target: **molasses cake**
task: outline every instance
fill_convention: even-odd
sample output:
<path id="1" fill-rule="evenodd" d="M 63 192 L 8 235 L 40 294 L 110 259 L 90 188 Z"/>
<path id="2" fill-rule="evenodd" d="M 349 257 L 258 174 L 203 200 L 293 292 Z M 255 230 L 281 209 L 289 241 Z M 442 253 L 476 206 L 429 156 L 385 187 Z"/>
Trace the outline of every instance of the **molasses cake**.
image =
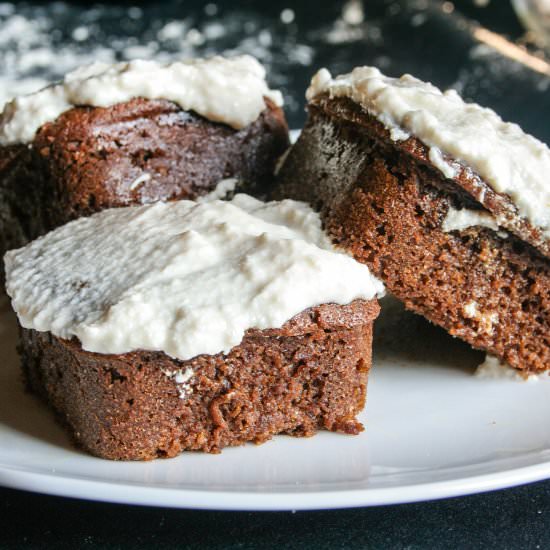
<path id="1" fill-rule="evenodd" d="M 107 208 L 185 198 L 192 199 L 211 192 L 219 181 L 229 177 L 239 179 L 251 192 L 270 184 L 276 160 L 288 147 L 288 131 L 283 112 L 281 94 L 268 88 L 263 67 L 251 56 L 242 56 L 228 59 L 218 57 L 166 64 L 139 60 L 111 65 L 96 63 L 68 74 L 64 80 L 32 94 L 16 98 L 6 105 L 0 119 L 0 254 L 68 221 Z"/>
<path id="2" fill-rule="evenodd" d="M 516 125 L 503 122 L 494 111 L 464 102 L 455 91 L 442 91 L 407 74 L 399 79 L 388 78 L 375 68 L 361 67 L 334 79 L 325 68 L 316 74 L 307 93 L 309 116 L 304 130 L 283 164 L 273 196 L 307 201 L 320 210 L 323 222 L 333 241 L 367 265 L 407 307 L 446 329 L 449 333 L 528 374 L 550 369 L 550 151 L 546 145 L 526 134 Z"/>
<path id="3" fill-rule="evenodd" d="M 105 458 L 135 460 L 174 456 L 185 450 L 216 452 L 226 446 L 265 441 L 280 433 L 308 437 L 320 429 L 355 434 L 363 429 L 355 417 L 365 404 L 367 378 L 371 363 L 372 324 L 379 310 L 376 298 L 383 294 L 383 284 L 371 275 L 367 267 L 335 249 L 322 231 L 319 216 L 303 203 L 291 201 L 264 203 L 240 193 L 232 201 L 177 201 L 111 209 L 70 222 L 22 248 L 5 254 L 6 286 L 21 325 L 20 353 L 28 387 L 47 401 L 79 445 L 92 454 Z"/>

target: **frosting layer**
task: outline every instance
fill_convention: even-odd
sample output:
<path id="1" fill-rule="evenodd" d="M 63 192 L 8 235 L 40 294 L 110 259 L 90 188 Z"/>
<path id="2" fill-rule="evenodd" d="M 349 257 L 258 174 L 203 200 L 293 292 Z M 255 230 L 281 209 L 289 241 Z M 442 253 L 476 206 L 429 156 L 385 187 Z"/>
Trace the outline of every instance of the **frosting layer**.
<path id="1" fill-rule="evenodd" d="M 22 248 L 5 254 L 7 291 L 22 326 L 40 331 L 48 331 L 61 338 L 77 337 L 85 350 L 102 353 L 123 353 L 138 349 L 157 350 L 184 361 L 198 355 L 226 352 L 239 343 L 248 328 L 278 328 L 295 315 L 310 307 L 324 303 L 346 304 L 358 298 L 369 300 L 383 294 L 383 284 L 371 275 L 366 266 L 335 250 L 321 228 L 319 216 L 304 203 L 288 200 L 280 202 L 263 203 L 246 195 L 238 195 L 231 201 L 194 202 L 184 201 L 105 210 L 89 218 L 77 219 Z"/>
<path id="2" fill-rule="evenodd" d="M 414 135 L 430 148 L 430 159 L 446 178 L 453 178 L 457 169 L 445 161 L 441 153 L 446 154 L 470 167 L 498 193 L 508 195 L 516 206 L 519 214 L 542 231 L 545 239 L 550 239 L 550 186 L 547 181 L 550 170 L 550 150 L 546 145 L 522 131 L 518 125 L 504 122 L 494 111 L 475 104 L 465 103 L 454 90 L 442 91 L 409 75 L 405 75 L 398 79 L 386 77 L 378 69 L 371 67 L 357 67 L 350 73 L 333 78 L 326 69 L 322 69 L 314 76 L 306 94 L 309 101 L 326 92 L 332 97 L 348 97 L 359 104 L 388 128 L 393 140 L 405 140 Z"/>
<path id="3" fill-rule="evenodd" d="M 481 227 L 486 227 L 495 231 L 499 231 L 499 226 L 496 219 L 488 212 L 475 210 L 465 209 L 458 210 L 450 207 L 448 212 L 442 223 L 442 230 L 445 232 L 449 232 L 457 230 L 460 231 L 467 228 L 476 226 Z"/>
<path id="4" fill-rule="evenodd" d="M 106 107 L 138 97 L 149 99 L 165 99 L 175 102 L 185 110 L 192 110 L 210 120 L 227 124 L 237 129 L 244 127 L 254 121 L 265 108 L 264 97 L 268 97 L 278 105 L 282 105 L 282 94 L 269 89 L 265 80 L 265 69 L 257 60 L 248 55 L 231 58 L 216 57 L 163 64 L 153 61 L 136 60 L 114 64 L 96 63 L 78 69 L 66 75 L 64 80 L 34 93 L 16 98 L 6 104 L 0 118 L 0 145 L 31 142 L 36 132 L 44 123 L 54 120 L 62 113 L 77 105 Z"/>

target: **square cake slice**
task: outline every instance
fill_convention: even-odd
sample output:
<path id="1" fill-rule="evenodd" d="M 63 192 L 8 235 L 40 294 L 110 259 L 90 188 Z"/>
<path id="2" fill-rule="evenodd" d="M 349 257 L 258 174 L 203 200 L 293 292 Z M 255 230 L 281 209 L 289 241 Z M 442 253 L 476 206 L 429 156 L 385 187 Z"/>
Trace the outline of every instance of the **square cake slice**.
<path id="1" fill-rule="evenodd" d="M 376 298 L 384 293 L 383 286 L 363 265 L 333 247 L 322 231 L 319 216 L 306 205 L 295 201 L 263 203 L 246 195 L 237 195 L 232 201 L 179 201 L 105 210 L 90 217 L 77 219 L 6 255 L 6 287 L 21 325 L 20 353 L 27 386 L 50 404 L 78 444 L 94 455 L 110 459 L 133 460 L 172 457 L 185 450 L 218 451 L 225 446 L 264 441 L 279 433 L 307 436 L 321 429 L 356 434 L 363 428 L 356 418 L 365 403 L 367 379 L 371 363 L 372 324 L 379 310 Z"/>
<path id="2" fill-rule="evenodd" d="M 273 196 L 307 201 L 320 211 L 325 228 L 332 239 L 366 265 L 406 307 L 422 315 L 473 346 L 528 374 L 550 369 L 550 185 L 550 149 L 515 125 L 504 123 L 493 111 L 463 102 L 454 91 L 445 92 L 407 75 L 397 80 L 383 76 L 376 68 L 362 67 L 334 79 L 323 69 L 314 78 L 307 94 L 309 117 L 303 132 L 283 164 Z"/>

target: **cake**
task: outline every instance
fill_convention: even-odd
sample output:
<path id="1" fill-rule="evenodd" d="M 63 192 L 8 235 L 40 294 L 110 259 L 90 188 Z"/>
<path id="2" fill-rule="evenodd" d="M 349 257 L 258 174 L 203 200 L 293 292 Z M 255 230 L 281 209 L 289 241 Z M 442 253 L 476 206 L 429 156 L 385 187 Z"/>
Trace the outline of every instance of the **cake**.
<path id="1" fill-rule="evenodd" d="M 149 203 L 158 200 L 193 199 L 213 191 L 221 179 L 236 178 L 249 192 L 256 193 L 270 183 L 276 161 L 288 146 L 288 130 L 283 111 L 281 93 L 268 89 L 263 68 L 252 56 L 243 56 L 229 59 L 218 57 L 164 65 L 154 61 L 133 61 L 109 65 L 98 63 L 78 69 L 59 82 L 32 94 L 16 98 L 5 106 L 0 118 L 0 253 L 23 244 L 68 221 L 107 208 Z"/>
<path id="2" fill-rule="evenodd" d="M 327 231 L 335 244 L 342 247 L 370 269 L 405 306 L 481 350 L 528 375 L 550 369 L 550 240 L 550 151 L 547 146 L 522 131 L 517 125 L 503 122 L 494 111 L 464 102 L 455 91 L 444 92 L 411 76 L 395 79 L 386 77 L 373 67 L 358 67 L 349 74 L 333 78 L 325 68 L 316 74 L 307 93 L 309 114 L 305 128 L 283 164 L 272 196 L 307 201 L 319 211 Z"/>
<path id="3" fill-rule="evenodd" d="M 21 326 L 20 354 L 27 387 L 50 405 L 78 445 L 98 457 L 122 460 L 141 460 L 174 456 L 185 450 L 216 452 L 227 446 L 266 441 L 278 433 L 308 437 L 321 429 L 356 435 L 363 427 L 356 417 L 365 404 L 367 378 L 371 363 L 372 325 L 379 310 L 376 298 L 384 293 L 383 286 L 361 263 L 334 248 L 322 230 L 319 216 L 306 204 L 294 201 L 264 203 L 240 193 L 232 201 L 177 201 L 110 209 L 71 222 L 24 246 L 5 255 L 6 287 Z"/>

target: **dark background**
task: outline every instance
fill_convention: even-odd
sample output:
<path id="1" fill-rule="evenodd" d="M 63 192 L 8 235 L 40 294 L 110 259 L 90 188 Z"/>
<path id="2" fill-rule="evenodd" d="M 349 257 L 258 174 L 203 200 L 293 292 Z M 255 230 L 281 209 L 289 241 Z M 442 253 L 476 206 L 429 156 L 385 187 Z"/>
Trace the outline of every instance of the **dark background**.
<path id="1" fill-rule="evenodd" d="M 96 547 L 114 549 L 141 548 L 198 548 L 250 550 L 263 548 L 360 549 L 456 549 L 496 548 L 503 550 L 548 548 L 550 521 L 550 481 L 502 491 L 434 502 L 349 510 L 285 513 L 219 512 L 176 510 L 134 507 L 81 501 L 1 490 L 0 521 L 1 528 L 0 545 L 4 548 L 76 549 Z"/>
<path id="2" fill-rule="evenodd" d="M 0 548 L 59 548 L 199 548 L 251 548 L 268 547 L 297 548 L 545 548 L 550 546 L 550 481 L 491 493 L 433 502 L 349 510 L 285 513 L 218 512 L 174 510 L 88 502 L 0 489 Z M 488 7 L 476 7 L 471 0 L 455 1 L 453 5 L 427 0 L 365 0 L 365 24 L 351 30 L 354 40 L 326 41 L 342 13 L 343 2 L 285 1 L 263 2 L 217 2 L 218 18 L 233 25 L 233 30 L 221 39 L 196 47 L 198 55 L 227 50 L 238 44 L 240 49 L 257 48 L 254 36 L 268 28 L 271 42 L 261 52 L 260 60 L 267 65 L 272 85 L 284 89 L 290 126 L 299 127 L 304 120 L 303 93 L 312 74 L 319 66 L 328 66 L 335 74 L 359 64 L 379 64 L 388 74 L 397 75 L 406 71 L 444 87 L 456 86 L 466 97 L 497 109 L 505 119 L 515 121 L 548 143 L 550 139 L 550 79 L 485 49 L 480 50 L 471 33 L 477 22 L 516 41 L 524 34 L 507 0 L 492 0 Z M 198 29 L 209 20 L 202 2 L 173 2 L 141 4 L 145 16 L 131 23 L 123 17 L 130 3 L 102 5 L 94 24 L 98 29 L 90 40 L 108 43 L 118 34 L 135 35 L 146 41 L 154 25 L 186 15 Z M 91 4 L 83 2 L 64 6 L 59 12 L 59 31 L 52 40 L 68 43 L 71 29 L 90 16 Z M 57 8 L 53 4 L 17 3 L 21 14 L 44 13 L 51 17 Z M 282 8 L 292 7 L 296 20 L 288 26 L 279 21 Z M 297 62 L 292 51 L 306 45 L 307 62 Z M 251 45 L 242 41 L 243 33 L 251 34 Z M 245 21 L 253 21 L 246 32 L 241 27 Z"/>

